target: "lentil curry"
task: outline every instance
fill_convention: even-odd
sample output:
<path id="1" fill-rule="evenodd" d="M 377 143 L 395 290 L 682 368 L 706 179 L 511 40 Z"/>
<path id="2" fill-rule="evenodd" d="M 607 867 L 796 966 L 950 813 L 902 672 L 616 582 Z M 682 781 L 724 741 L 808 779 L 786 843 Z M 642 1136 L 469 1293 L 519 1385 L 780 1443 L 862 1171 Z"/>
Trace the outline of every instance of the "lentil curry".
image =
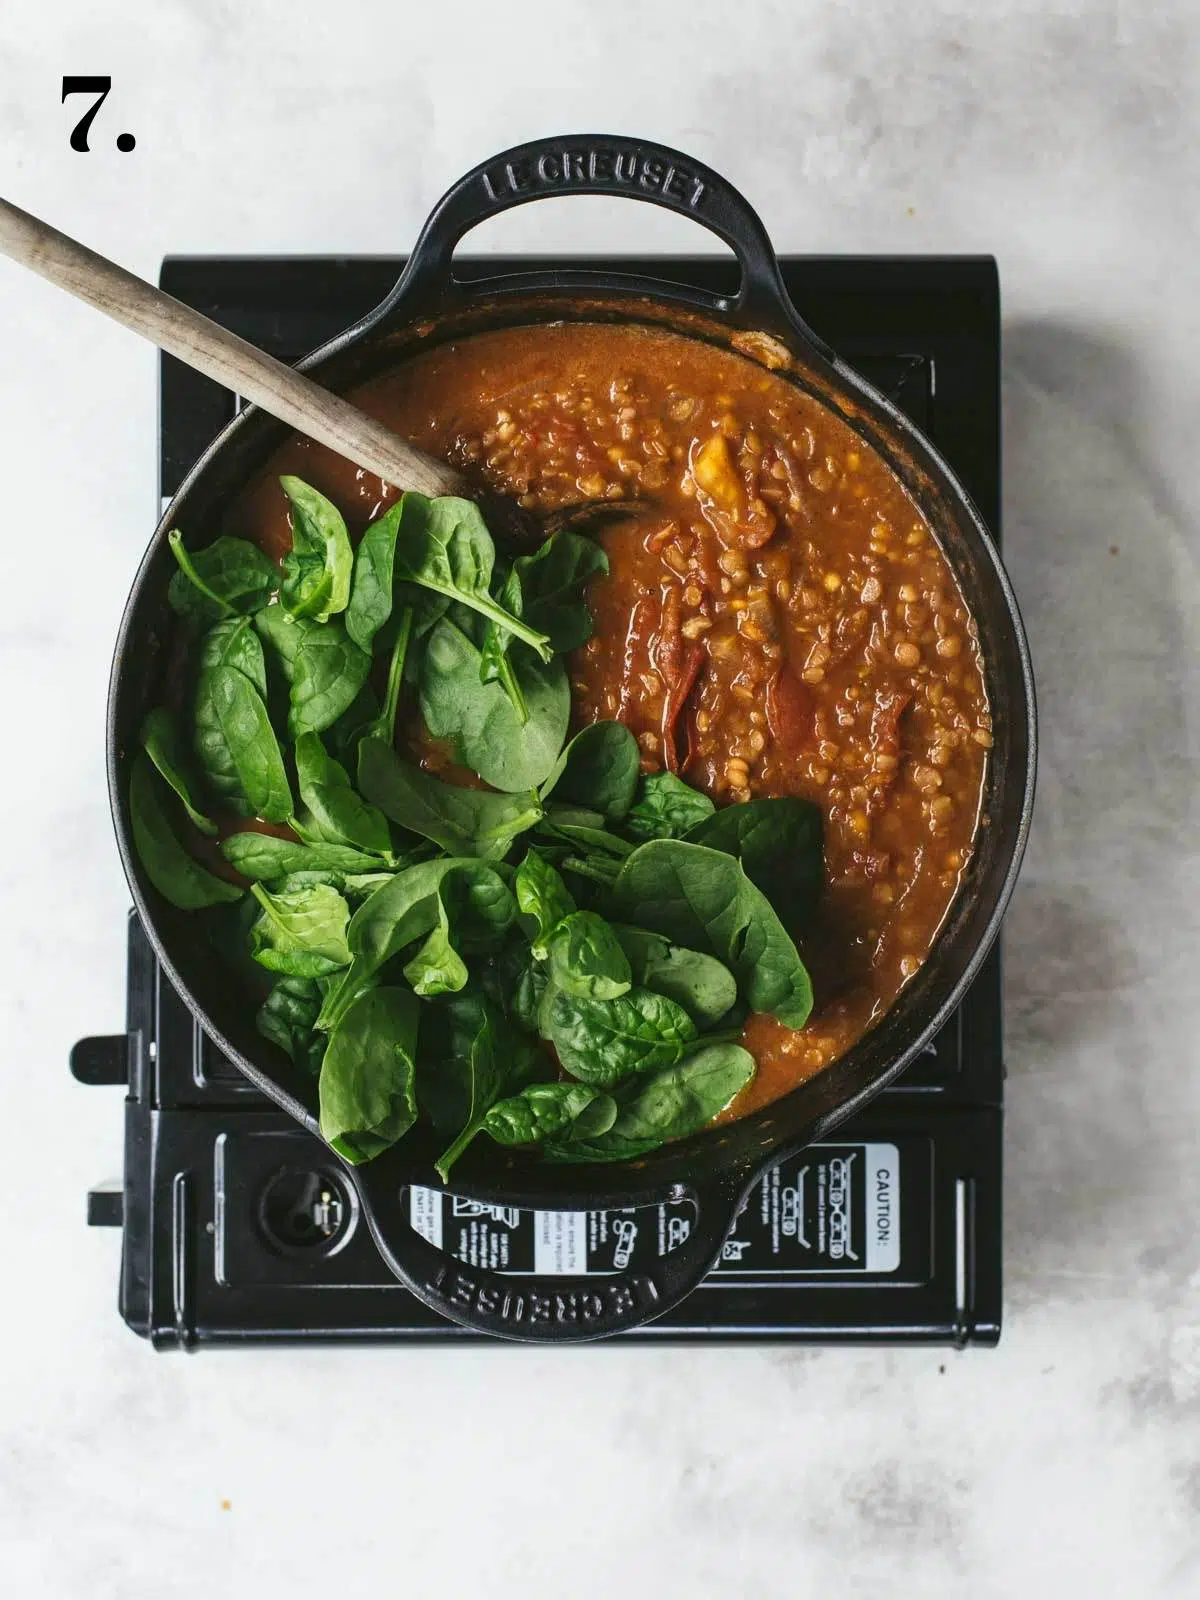
<path id="1" fill-rule="evenodd" d="M 637 325 L 573 324 L 509 328 L 439 345 L 357 392 L 355 402 L 416 444 L 455 461 L 481 483 L 541 512 L 596 498 L 637 499 L 642 510 L 598 533 L 612 570 L 590 586 L 596 631 L 570 663 L 575 721 L 617 718 L 635 732 L 646 772 L 668 768 L 724 805 L 762 796 L 798 795 L 820 804 L 825 824 L 826 886 L 816 919 L 798 944 L 815 983 L 816 1006 L 808 1025 L 794 1033 L 769 1014 L 751 1014 L 742 1037 L 759 1070 L 728 1115 L 747 1112 L 783 1094 L 842 1054 L 878 1020 L 922 963 L 954 897 L 972 847 L 991 728 L 975 628 L 944 555 L 895 474 L 840 419 L 788 381 L 723 348 Z M 294 439 L 232 509 L 230 527 L 282 557 L 292 540 L 277 474 L 295 472 L 335 500 L 356 532 L 394 498 L 385 485 L 310 442 Z M 422 741 L 423 764 L 444 769 L 445 753 Z"/>

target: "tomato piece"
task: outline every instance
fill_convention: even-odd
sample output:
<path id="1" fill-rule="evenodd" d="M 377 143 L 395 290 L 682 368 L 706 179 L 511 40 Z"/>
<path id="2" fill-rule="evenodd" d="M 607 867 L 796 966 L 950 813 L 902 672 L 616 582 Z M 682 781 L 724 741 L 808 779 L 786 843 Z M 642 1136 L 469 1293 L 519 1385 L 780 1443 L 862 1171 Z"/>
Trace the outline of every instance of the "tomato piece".
<path id="1" fill-rule="evenodd" d="M 815 744 L 816 702 L 810 688 L 789 667 L 783 667 L 770 682 L 767 692 L 766 711 L 769 732 L 785 754 L 796 755 Z"/>

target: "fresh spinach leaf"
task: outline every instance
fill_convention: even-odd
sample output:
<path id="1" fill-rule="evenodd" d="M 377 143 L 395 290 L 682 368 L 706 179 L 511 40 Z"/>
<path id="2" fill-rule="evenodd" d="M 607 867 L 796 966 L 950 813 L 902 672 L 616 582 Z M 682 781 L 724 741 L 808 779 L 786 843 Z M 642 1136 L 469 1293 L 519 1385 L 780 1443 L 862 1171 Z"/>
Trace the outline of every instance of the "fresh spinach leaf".
<path id="1" fill-rule="evenodd" d="M 296 476 L 284 475 L 279 480 L 291 506 L 292 548 L 282 561 L 281 606 L 295 617 L 310 617 L 322 624 L 346 608 L 349 598 L 354 559 L 346 525 L 340 512 L 325 496 Z"/>
<path id="2" fill-rule="evenodd" d="M 614 999 L 593 999 L 569 995 L 552 984 L 546 990 L 539 1016 L 541 1035 L 553 1044 L 564 1069 L 579 1080 L 605 1090 L 634 1074 L 674 1063 L 683 1054 L 685 1046 L 696 1036 L 696 1028 L 685 1011 L 673 1001 L 648 989 L 636 988 Z"/>
<path id="3" fill-rule="evenodd" d="M 507 880 L 512 875 L 505 866 L 495 867 L 480 861 L 461 862 L 441 879 L 440 892 L 453 928 L 456 942 L 467 954 L 492 953 L 499 949 L 516 919 L 517 907 L 512 888 Z"/>
<path id="4" fill-rule="evenodd" d="M 310 884 L 291 892 L 271 894 L 258 882 L 250 890 L 263 909 L 250 934 L 252 957 L 268 969 L 297 977 L 323 978 L 350 964 L 351 956 L 346 937 L 349 908 L 343 896 L 329 884 Z"/>
<path id="5" fill-rule="evenodd" d="M 460 867 L 481 875 L 493 870 L 475 859 L 444 857 L 407 867 L 370 895 L 352 916 L 346 933 L 352 961 L 348 970 L 327 995 L 317 1025 L 325 1030 L 336 1025 L 352 1002 L 385 963 L 409 945 L 429 934 L 439 922 L 441 887 L 446 876 Z"/>
<path id="6" fill-rule="evenodd" d="M 581 825 L 561 820 L 556 812 L 548 812 L 537 826 L 538 833 L 573 846 L 580 853 L 610 857 L 618 861 L 632 853 L 634 845 L 605 829 Z"/>
<path id="7" fill-rule="evenodd" d="M 443 1182 L 448 1181 L 450 1171 L 483 1126 L 488 1113 L 497 1100 L 512 1086 L 519 1071 L 519 1055 L 514 1057 L 514 1046 L 519 1053 L 529 1054 L 527 1048 L 517 1040 L 494 1007 L 485 1004 L 482 1018 L 465 1058 L 454 1058 L 460 1073 L 465 1065 L 464 1084 L 466 1090 L 467 1108 L 465 1120 L 458 1134 L 434 1164 Z"/>
<path id="8" fill-rule="evenodd" d="M 370 653 L 377 633 L 390 620 L 394 602 L 394 554 L 403 501 L 399 499 L 366 529 L 354 555 L 352 583 L 345 619 L 346 630 L 352 640 L 363 650 Z"/>
<path id="9" fill-rule="evenodd" d="M 340 845 L 302 843 L 255 831 L 244 831 L 229 836 L 220 844 L 222 854 L 239 873 L 250 879 L 272 882 L 297 873 L 325 872 L 332 873 L 372 873 L 378 866 L 378 860 L 370 854 Z"/>
<path id="10" fill-rule="evenodd" d="M 361 729 L 356 742 L 356 747 L 366 738 L 379 738 L 390 746 L 395 742 L 396 722 L 406 659 L 412 633 L 414 614 L 412 607 L 403 607 L 399 613 L 391 648 L 384 702 L 376 717 Z"/>
<path id="11" fill-rule="evenodd" d="M 691 828 L 712 815 L 716 809 L 710 798 L 671 773 L 661 772 L 647 775 L 643 780 L 640 794 L 625 820 L 625 827 L 632 836 L 640 840 L 681 837 Z"/>
<path id="12" fill-rule="evenodd" d="M 611 1000 L 627 993 L 632 985 L 631 967 L 616 933 L 606 920 L 594 912 L 585 910 L 570 913 L 554 927 L 547 941 L 550 981 L 566 994 L 578 997 Z"/>
<path id="13" fill-rule="evenodd" d="M 509 651 L 514 642 L 514 634 L 492 621 L 488 621 L 480 647 L 480 675 L 482 684 L 498 682 L 507 694 L 520 725 L 524 726 L 529 720 L 528 704 L 513 667 Z M 521 592 L 519 580 L 515 571 L 511 571 L 497 593 L 498 602 L 510 615 L 521 616 Z"/>
<path id="14" fill-rule="evenodd" d="M 296 819 L 296 829 L 307 842 L 347 846 L 388 860 L 392 860 L 392 841 L 387 819 L 378 809 L 363 799 L 353 787 L 344 768 L 327 753 L 318 733 L 301 734 L 295 745 L 295 759 L 299 792 L 307 813 Z"/>
<path id="15" fill-rule="evenodd" d="M 420 1004 L 407 988 L 381 986 L 358 996 L 330 1037 L 322 1063 L 319 1090 L 321 1135 L 344 1159 L 355 1164 L 369 1160 L 396 1142 L 416 1121 L 415 1066 Z"/>
<path id="16" fill-rule="evenodd" d="M 547 635 L 554 652 L 567 653 L 585 644 L 592 637 L 593 621 L 584 593 L 587 583 L 595 576 L 607 574 L 610 565 L 603 549 L 591 539 L 566 529 L 547 538 L 534 553 L 516 558 L 513 569 L 520 585 L 521 614 L 532 627 Z"/>
<path id="17" fill-rule="evenodd" d="M 467 985 L 468 971 L 464 961 L 452 944 L 450 922 L 444 901 L 439 895 L 437 910 L 437 923 L 414 955 L 403 968 L 404 975 L 418 996 L 427 996 L 460 991 Z"/>
<path id="18" fill-rule="evenodd" d="M 296 1063 L 317 1075 L 326 1045 L 325 1036 L 314 1032 L 315 1020 L 320 1008 L 322 997 L 320 985 L 315 979 L 284 975 L 277 980 L 256 1016 L 256 1023 L 259 1033 L 282 1049 Z"/>
<path id="19" fill-rule="evenodd" d="M 756 1063 L 748 1051 L 733 1043 L 720 1043 L 699 1050 L 685 1060 L 662 1069 L 639 1081 L 636 1094 L 623 1102 L 608 1132 L 554 1145 L 549 1153 L 553 1159 L 584 1162 L 632 1159 L 669 1141 L 686 1137 L 708 1125 L 754 1077 Z"/>
<path id="20" fill-rule="evenodd" d="M 517 868 L 514 883 L 517 905 L 520 912 L 534 919 L 536 928 L 532 942 L 533 956 L 544 961 L 549 954 L 549 940 L 554 929 L 563 919 L 576 912 L 576 902 L 568 892 L 561 876 L 539 850 L 530 848 Z"/>
<path id="21" fill-rule="evenodd" d="M 729 1012 L 737 1000 L 737 981 L 727 967 L 712 955 L 671 944 L 666 938 L 642 928 L 614 924 L 613 930 L 629 961 L 634 982 L 665 995 L 683 1007 L 700 1030 L 711 1027 Z"/>
<path id="22" fill-rule="evenodd" d="M 570 689 L 563 660 L 557 656 L 544 666 L 525 652 L 514 656 L 512 666 L 528 715 L 523 724 L 502 684 L 482 682 L 481 650 L 451 618 L 443 617 L 430 633 L 425 647 L 420 684 L 420 709 L 431 735 L 451 741 L 461 760 L 494 788 L 507 791 L 535 788 L 550 775 L 566 735 L 570 712 Z"/>
<path id="23" fill-rule="evenodd" d="M 184 910 L 195 910 L 241 899 L 242 890 L 207 871 L 189 855 L 177 836 L 168 811 L 169 791 L 162 783 L 146 754 L 139 752 L 132 764 L 130 776 L 130 814 L 132 834 L 139 858 L 152 884 L 172 905 Z"/>
<path id="24" fill-rule="evenodd" d="M 772 1013 L 789 1028 L 802 1028 L 812 1009 L 811 982 L 792 941 L 765 895 L 748 879 L 739 861 L 725 853 L 683 841 L 662 839 L 643 844 L 624 861 L 612 890 L 617 913 L 630 923 L 647 928 L 689 948 L 706 948 L 731 969 L 752 1010 Z"/>
<path id="25" fill-rule="evenodd" d="M 556 800 L 599 809 L 606 817 L 620 819 L 626 815 L 633 804 L 640 774 L 640 755 L 636 739 L 627 727 L 617 721 L 600 721 L 585 727 L 565 747 L 540 791 L 543 801 L 554 791 Z"/>
<path id="26" fill-rule="evenodd" d="M 448 784 L 401 758 L 391 745 L 377 738 L 367 738 L 360 746 L 358 775 L 361 792 L 392 821 L 458 855 L 473 855 L 497 861 L 507 853 L 516 837 L 539 820 L 542 810 L 535 793 L 498 793 Z"/>
<path id="27" fill-rule="evenodd" d="M 821 810 L 815 804 L 797 797 L 757 798 L 744 803 L 726 806 L 688 829 L 686 840 L 737 856 L 749 878 L 766 896 L 789 929 L 801 928 L 815 907 L 823 882 L 823 830 Z"/>
<path id="28" fill-rule="evenodd" d="M 411 491 L 403 496 L 393 561 L 394 576 L 462 603 L 511 632 L 547 662 L 552 654 L 545 635 L 506 613 L 490 593 L 495 554 L 493 543 L 478 508 L 470 501 L 453 497 L 428 498 Z"/>
<path id="29" fill-rule="evenodd" d="M 144 720 L 141 732 L 141 744 L 161 776 L 175 792 L 192 824 L 204 834 L 215 837 L 217 831 L 216 824 L 196 807 L 192 799 L 194 786 L 190 774 L 190 762 L 183 745 L 175 718 L 162 706 L 151 711 Z"/>
<path id="30" fill-rule="evenodd" d="M 279 569 L 259 547 L 245 540 L 222 535 L 202 550 L 187 552 L 178 529 L 168 534 L 168 544 L 180 568 L 173 576 L 168 587 L 168 602 L 177 614 L 198 627 L 238 614 L 249 614 L 265 606 L 280 580 Z"/>
<path id="31" fill-rule="evenodd" d="M 615 1120 L 618 1108 L 610 1095 L 580 1083 L 559 1081 L 526 1086 L 518 1095 L 497 1102 L 484 1118 L 483 1129 L 497 1142 L 505 1146 L 520 1146 L 544 1143 L 549 1140 L 567 1141 L 597 1137 L 607 1132 Z"/>
<path id="32" fill-rule="evenodd" d="M 257 615 L 256 626 L 272 646 L 289 685 L 289 731 L 295 739 L 305 732 L 322 732 L 340 718 L 361 693 L 370 669 L 371 657 L 349 638 L 340 619 L 323 623 L 308 617 L 290 615 L 282 606 L 272 606 Z"/>
<path id="33" fill-rule="evenodd" d="M 193 750 L 208 787 L 237 812 L 281 823 L 292 815 L 292 798 L 280 748 L 268 716 L 261 686 L 265 680 L 261 648 L 247 618 L 234 618 L 218 624 L 205 637 L 193 703 Z"/>

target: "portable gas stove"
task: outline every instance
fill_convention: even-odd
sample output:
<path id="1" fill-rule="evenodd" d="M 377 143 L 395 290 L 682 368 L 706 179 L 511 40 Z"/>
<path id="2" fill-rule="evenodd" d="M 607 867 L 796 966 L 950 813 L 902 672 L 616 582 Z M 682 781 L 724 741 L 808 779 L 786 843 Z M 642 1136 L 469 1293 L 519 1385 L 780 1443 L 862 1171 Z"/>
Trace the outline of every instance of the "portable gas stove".
<path id="1" fill-rule="evenodd" d="M 359 1215 L 353 1190 L 329 1150 L 261 1097 L 212 1044 L 163 974 L 135 914 L 128 921 L 127 1032 L 79 1042 L 70 1068 L 82 1083 L 126 1085 L 124 1186 L 88 1194 L 88 1223 L 122 1228 L 119 1308 L 129 1326 L 161 1348 L 282 1341 L 387 1342 L 476 1338 L 425 1307 L 389 1275 Z M 1001 1169 L 1003 1074 L 999 948 L 995 949 L 953 1019 L 902 1079 L 830 1141 L 787 1159 L 757 1182 L 710 1276 L 674 1311 L 622 1339 L 995 1343 L 1001 1322 Z M 811 326 L 934 439 L 998 535 L 1000 514 L 999 299 L 995 263 L 989 258 L 792 258 L 781 262 L 790 294 Z M 363 315 L 392 287 L 404 263 L 401 258 L 167 258 L 162 287 L 280 358 L 293 362 Z M 513 1272 L 605 1273 L 676 1244 L 689 1223 L 686 1206 L 589 1213 L 534 1213 L 416 1188 L 409 1192 L 413 1225 L 464 1261 Z M 161 365 L 160 504 L 173 494 L 193 461 L 239 406 L 236 396 L 164 355 Z M 589 262 L 729 292 L 735 264 L 706 257 Z M 528 260 L 489 257 L 473 267 L 489 273 L 528 269 Z"/>

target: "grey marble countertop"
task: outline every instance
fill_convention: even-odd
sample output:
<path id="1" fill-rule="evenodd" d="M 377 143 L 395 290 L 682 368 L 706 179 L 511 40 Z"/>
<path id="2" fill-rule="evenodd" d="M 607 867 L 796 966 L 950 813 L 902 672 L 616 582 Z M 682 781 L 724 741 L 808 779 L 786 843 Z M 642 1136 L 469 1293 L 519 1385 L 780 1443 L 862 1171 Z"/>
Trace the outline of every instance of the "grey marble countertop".
<path id="1" fill-rule="evenodd" d="M 477 159 L 533 133 L 588 127 L 656 136 L 713 163 L 753 197 L 781 250 L 995 252 L 1005 293 L 1005 548 L 1032 635 L 1044 748 L 1035 832 L 1008 925 L 1007 1327 L 997 1352 L 712 1349 L 285 1351 L 155 1357 L 116 1318 L 117 1236 L 84 1230 L 84 1190 L 120 1169 L 117 1099 L 73 1086 L 64 1065 L 76 1036 L 121 1028 L 126 890 L 111 837 L 103 775 L 104 693 L 116 618 L 155 518 L 155 359 L 148 347 L 0 262 L 5 779 L 0 785 L 0 1000 L 7 1220 L 0 1234 L 0 1591 L 54 1597 L 360 1594 L 650 1596 L 838 1594 L 1188 1596 L 1200 1594 L 1200 983 L 1197 979 L 1200 527 L 1196 509 L 1200 130 L 1200 24 L 1188 4 L 1027 3 L 642 5 L 419 8 L 344 0 L 336 8 L 10 1 L 0 22 L 0 190 L 152 278 L 164 252 L 389 252 L 406 248 L 433 197 Z M 494 222 L 478 248 L 697 248 L 689 226 L 638 207 L 576 200 Z M 104 70 L 115 80 L 86 156 L 70 150 L 59 75 Z"/>

